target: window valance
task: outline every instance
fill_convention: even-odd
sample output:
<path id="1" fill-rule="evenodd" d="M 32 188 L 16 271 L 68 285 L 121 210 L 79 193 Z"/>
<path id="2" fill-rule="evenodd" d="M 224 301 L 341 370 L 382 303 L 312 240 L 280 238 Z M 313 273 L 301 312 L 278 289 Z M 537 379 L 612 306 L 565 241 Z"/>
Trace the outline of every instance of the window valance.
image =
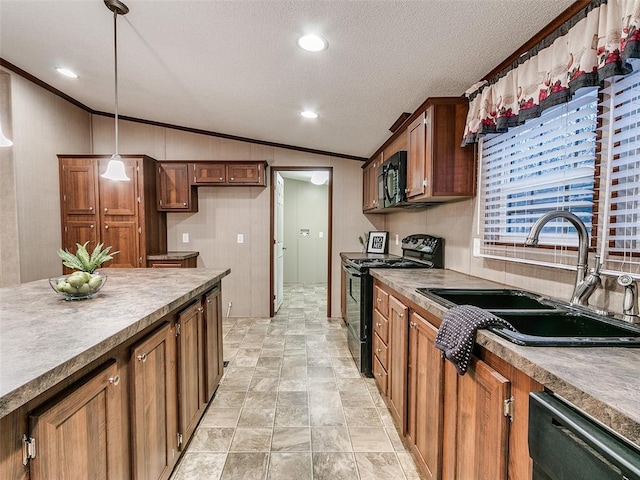
<path id="1" fill-rule="evenodd" d="M 633 71 L 632 61 L 640 59 L 640 0 L 593 0 L 589 5 L 490 81 L 474 85 L 467 93 L 470 103 L 463 145 L 475 143 L 482 135 L 507 131 L 511 127 L 522 124 L 528 119 L 540 116 L 545 109 L 570 100 L 574 92 L 580 88 L 600 85 L 606 78 L 617 75 L 625 75 Z"/>

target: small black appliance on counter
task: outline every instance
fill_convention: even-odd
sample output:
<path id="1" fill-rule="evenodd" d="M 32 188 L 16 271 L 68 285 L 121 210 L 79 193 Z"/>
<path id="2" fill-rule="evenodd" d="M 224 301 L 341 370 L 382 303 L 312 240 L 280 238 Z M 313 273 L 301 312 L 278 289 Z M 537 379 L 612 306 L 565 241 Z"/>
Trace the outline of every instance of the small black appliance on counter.
<path id="1" fill-rule="evenodd" d="M 344 260 L 343 265 L 346 275 L 346 281 L 344 287 L 346 291 L 346 319 L 348 330 L 348 345 L 359 370 L 367 376 L 372 378 L 372 342 L 373 330 L 372 326 L 373 308 L 373 278 L 368 271 L 372 268 L 444 268 L 444 239 L 426 234 L 416 234 L 405 237 L 402 241 L 403 257 L 348 258 Z"/>

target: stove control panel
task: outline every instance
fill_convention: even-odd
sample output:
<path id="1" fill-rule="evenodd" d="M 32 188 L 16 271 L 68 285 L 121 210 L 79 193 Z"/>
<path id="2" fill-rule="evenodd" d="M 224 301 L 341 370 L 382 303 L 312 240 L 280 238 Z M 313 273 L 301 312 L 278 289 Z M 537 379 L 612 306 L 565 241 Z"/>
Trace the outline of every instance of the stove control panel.
<path id="1" fill-rule="evenodd" d="M 444 240 L 443 238 L 425 234 L 414 234 L 403 238 L 402 243 L 403 256 L 412 259 L 433 264 L 433 268 L 444 268 Z"/>

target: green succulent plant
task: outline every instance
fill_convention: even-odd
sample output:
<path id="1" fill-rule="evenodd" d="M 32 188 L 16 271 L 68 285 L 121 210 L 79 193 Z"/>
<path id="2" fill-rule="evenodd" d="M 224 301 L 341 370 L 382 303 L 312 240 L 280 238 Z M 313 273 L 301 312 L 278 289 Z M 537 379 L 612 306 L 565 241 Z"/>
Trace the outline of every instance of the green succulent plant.
<path id="1" fill-rule="evenodd" d="M 92 273 L 103 263 L 112 259 L 119 251 L 109 253 L 112 247 L 110 245 L 102 250 L 103 244 L 101 243 L 96 246 L 90 255 L 86 248 L 88 241 L 83 244 L 76 244 L 77 249 L 75 255 L 69 252 L 68 249 L 59 249 L 57 253 L 62 260 L 64 265 L 72 269 L 90 273 Z"/>

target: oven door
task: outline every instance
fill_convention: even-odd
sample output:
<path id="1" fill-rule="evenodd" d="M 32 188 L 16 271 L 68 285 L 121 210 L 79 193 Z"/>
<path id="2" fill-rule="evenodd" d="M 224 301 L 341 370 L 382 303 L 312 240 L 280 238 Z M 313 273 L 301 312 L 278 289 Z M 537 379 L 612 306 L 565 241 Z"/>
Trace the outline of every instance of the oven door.
<path id="1" fill-rule="evenodd" d="M 361 284 L 363 273 L 352 267 L 344 265 L 344 269 L 346 274 L 346 318 L 349 335 L 356 339 L 360 340 L 361 336 Z"/>

